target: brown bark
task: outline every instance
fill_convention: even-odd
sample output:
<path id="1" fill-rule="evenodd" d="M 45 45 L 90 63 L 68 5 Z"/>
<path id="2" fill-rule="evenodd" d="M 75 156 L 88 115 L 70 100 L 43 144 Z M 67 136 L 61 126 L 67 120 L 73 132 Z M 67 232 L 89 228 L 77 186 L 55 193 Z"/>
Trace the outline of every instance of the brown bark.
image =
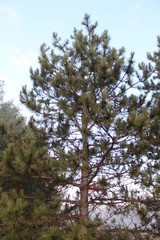
<path id="1" fill-rule="evenodd" d="M 83 149 L 82 162 L 81 173 L 81 177 L 80 196 L 81 196 L 80 203 L 80 230 L 79 239 L 87 239 L 87 230 L 86 226 L 88 222 L 89 218 L 88 217 L 88 186 L 89 168 L 88 149 L 88 143 L 87 124 L 87 117 L 86 108 L 84 105 L 82 112 L 82 133 Z"/>

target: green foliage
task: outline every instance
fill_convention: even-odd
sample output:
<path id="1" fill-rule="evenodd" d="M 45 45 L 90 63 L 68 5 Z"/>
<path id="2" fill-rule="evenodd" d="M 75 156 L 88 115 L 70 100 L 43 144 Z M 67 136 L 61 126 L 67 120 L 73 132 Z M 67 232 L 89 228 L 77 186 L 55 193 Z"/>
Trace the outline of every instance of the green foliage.
<path id="1" fill-rule="evenodd" d="M 65 240 L 62 235 L 62 233 L 59 228 L 53 227 L 49 229 L 48 233 L 46 233 L 41 237 L 37 239 L 39 240 Z"/>
<path id="2" fill-rule="evenodd" d="M 1 213 L 0 219 L 5 229 L 6 236 L 10 239 L 10 235 L 9 231 L 17 229 L 20 235 L 12 235 L 17 236 L 16 239 L 22 239 L 17 237 L 23 235 L 23 228 L 29 231 L 25 230 L 28 237 L 30 236 L 38 238 L 41 234 L 47 230 L 50 225 L 55 221 L 55 226 L 57 225 L 56 220 L 56 213 L 59 208 L 60 204 L 56 199 L 57 196 L 54 181 L 54 171 L 49 168 L 48 163 L 50 161 L 45 147 L 39 146 L 39 142 L 30 136 L 24 134 L 23 141 L 19 138 L 19 142 L 8 144 L 8 147 L 4 150 L 0 160 L 1 168 L 0 175 L 0 179 L 2 190 L 0 209 Z M 19 223 L 18 228 L 14 228 L 16 223 Z M 21 189 L 23 189 L 23 195 L 21 200 Z M 17 199 L 15 200 L 14 194 L 16 194 Z M 38 231 L 40 227 L 42 231 Z M 5 201 L 7 202 L 5 207 Z"/>
<path id="3" fill-rule="evenodd" d="M 1 188 L 0 205 L 0 239 L 8 240 L 23 239 L 37 239 L 48 232 L 51 226 L 53 226 L 58 229 L 57 214 L 60 208 L 60 193 L 59 195 L 56 189 L 54 179 L 54 165 L 53 161 L 49 156 L 45 141 L 37 137 L 26 123 L 24 117 L 22 117 L 17 107 L 16 108 L 12 102 L 9 102 L 0 104 L 0 184 Z M 42 135 L 43 130 L 41 132 Z"/>
<path id="4" fill-rule="evenodd" d="M 33 220 L 36 224 L 37 225 L 41 224 L 41 222 L 43 222 L 47 221 L 48 217 L 48 214 L 49 210 L 47 206 L 45 204 L 41 203 L 36 203 L 34 207 L 33 214 Z"/>
<path id="5" fill-rule="evenodd" d="M 96 227 L 94 223 L 90 222 L 84 227 L 86 227 L 88 231 L 86 233 L 86 229 L 85 228 L 81 229 L 82 226 L 79 224 L 74 224 L 74 227 L 73 225 L 72 230 L 67 239 L 74 240 L 80 240 L 84 239 L 89 240 L 95 240 L 96 238 Z M 83 221 L 83 227 L 85 223 Z"/>
<path id="6" fill-rule="evenodd" d="M 27 202 L 24 198 L 24 195 L 22 191 L 21 191 L 19 195 L 15 190 L 13 190 L 9 193 L 1 193 L 0 204 L 1 213 L 0 218 L 3 224 L 2 225 L 0 233 L 1 239 L 20 239 L 25 238 L 27 237 L 29 233 L 29 229 L 26 224 L 25 213 L 27 206 Z"/>
<path id="7" fill-rule="evenodd" d="M 18 196 L 15 190 L 12 190 L 10 194 L 10 198 L 6 193 L 2 193 L 1 196 L 0 206 L 2 210 L 1 211 L 1 217 L 4 224 L 8 224 L 8 228 L 14 228 L 12 227 L 20 222 L 21 222 L 22 225 L 24 222 L 24 218 L 22 215 L 22 214 L 27 203 L 23 200 L 24 196 L 21 193 L 20 196 L 22 195 L 22 198 L 18 198 Z"/>
<path id="8" fill-rule="evenodd" d="M 3 151 L 7 146 L 9 142 L 12 142 L 17 141 L 17 140 L 21 134 L 22 136 L 25 126 L 25 120 L 23 116 L 21 115 L 19 109 L 12 103 L 14 102 L 4 102 L 0 104 L 0 151 Z"/>
<path id="9" fill-rule="evenodd" d="M 78 233 L 80 230 L 80 226 L 77 224 L 75 224 L 72 229 L 72 231 L 70 235 L 70 239 L 73 240 L 78 239 Z"/>

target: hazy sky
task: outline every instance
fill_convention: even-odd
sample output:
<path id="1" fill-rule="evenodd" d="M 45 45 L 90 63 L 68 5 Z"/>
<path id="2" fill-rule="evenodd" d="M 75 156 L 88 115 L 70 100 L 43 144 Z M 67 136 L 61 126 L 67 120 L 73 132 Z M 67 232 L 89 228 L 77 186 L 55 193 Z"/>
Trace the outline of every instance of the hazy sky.
<path id="1" fill-rule="evenodd" d="M 23 85 L 31 86 L 31 83 L 29 75 L 29 66 L 35 67 L 39 65 L 37 59 L 38 58 L 40 45 L 44 42 L 51 46 L 52 44 L 52 33 L 57 32 L 59 36 L 63 39 L 69 38 L 73 31 L 74 26 L 79 29 L 82 28 L 81 23 L 85 13 L 91 14 L 91 22 L 98 21 L 97 33 L 101 33 L 106 29 L 108 30 L 111 37 L 111 46 L 118 48 L 125 46 L 127 56 L 131 51 L 135 51 L 135 62 L 146 61 L 146 52 L 152 52 L 156 50 L 157 36 L 160 35 L 160 0 L 83 0 L 79 1 L 73 0 L 61 0 L 57 1 L 53 0 L 0 0 L 0 79 L 5 80 L 5 100 L 9 100 L 13 99 L 15 103 L 20 105 L 19 100 L 19 93 Z"/>

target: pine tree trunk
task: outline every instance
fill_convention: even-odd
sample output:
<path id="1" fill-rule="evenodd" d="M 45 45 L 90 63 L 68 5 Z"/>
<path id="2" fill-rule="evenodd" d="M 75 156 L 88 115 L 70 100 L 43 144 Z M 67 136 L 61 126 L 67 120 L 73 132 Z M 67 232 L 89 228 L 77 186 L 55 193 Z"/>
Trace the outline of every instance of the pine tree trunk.
<path id="1" fill-rule="evenodd" d="M 86 228 L 88 221 L 88 175 L 87 171 L 82 171 L 81 186 L 80 193 L 81 193 L 80 210 L 80 235 L 79 239 L 83 239 L 83 240 L 87 239 L 87 226 Z"/>
<path id="2" fill-rule="evenodd" d="M 81 198 L 80 203 L 80 219 L 81 223 L 80 228 L 80 235 L 79 239 L 83 239 L 83 240 L 87 239 L 87 229 L 86 225 L 87 225 L 89 219 L 88 218 L 88 177 L 89 171 L 88 152 L 88 141 L 87 128 L 86 109 L 84 106 L 82 113 L 82 131 L 83 151 L 82 161 L 81 176 L 81 181 L 80 194 Z"/>

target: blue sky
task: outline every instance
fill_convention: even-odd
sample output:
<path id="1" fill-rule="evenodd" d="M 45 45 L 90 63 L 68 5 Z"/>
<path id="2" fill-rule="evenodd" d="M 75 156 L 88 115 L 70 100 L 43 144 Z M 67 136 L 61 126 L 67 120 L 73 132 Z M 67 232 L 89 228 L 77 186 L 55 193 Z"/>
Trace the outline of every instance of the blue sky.
<path id="1" fill-rule="evenodd" d="M 5 100 L 9 100 L 13 99 L 16 104 L 20 105 L 19 100 L 19 93 L 23 85 L 27 84 L 29 88 L 31 85 L 29 74 L 29 68 L 31 65 L 34 69 L 37 65 L 38 67 L 37 58 L 39 54 L 40 45 L 44 42 L 51 46 L 52 44 L 52 33 L 57 32 L 59 36 L 63 39 L 69 38 L 73 31 L 74 26 L 80 30 L 83 18 L 85 13 L 91 14 L 91 22 L 99 21 L 97 31 L 100 35 L 106 28 L 108 30 L 111 37 L 111 46 L 118 48 L 125 46 L 127 57 L 131 51 L 135 51 L 135 58 L 136 62 L 146 61 L 146 52 L 152 52 L 156 50 L 157 36 L 160 35 L 160 0 L 83 0 L 79 1 L 71 0 L 61 0 L 57 1 L 53 0 L 0 0 L 0 79 L 5 80 Z"/>

